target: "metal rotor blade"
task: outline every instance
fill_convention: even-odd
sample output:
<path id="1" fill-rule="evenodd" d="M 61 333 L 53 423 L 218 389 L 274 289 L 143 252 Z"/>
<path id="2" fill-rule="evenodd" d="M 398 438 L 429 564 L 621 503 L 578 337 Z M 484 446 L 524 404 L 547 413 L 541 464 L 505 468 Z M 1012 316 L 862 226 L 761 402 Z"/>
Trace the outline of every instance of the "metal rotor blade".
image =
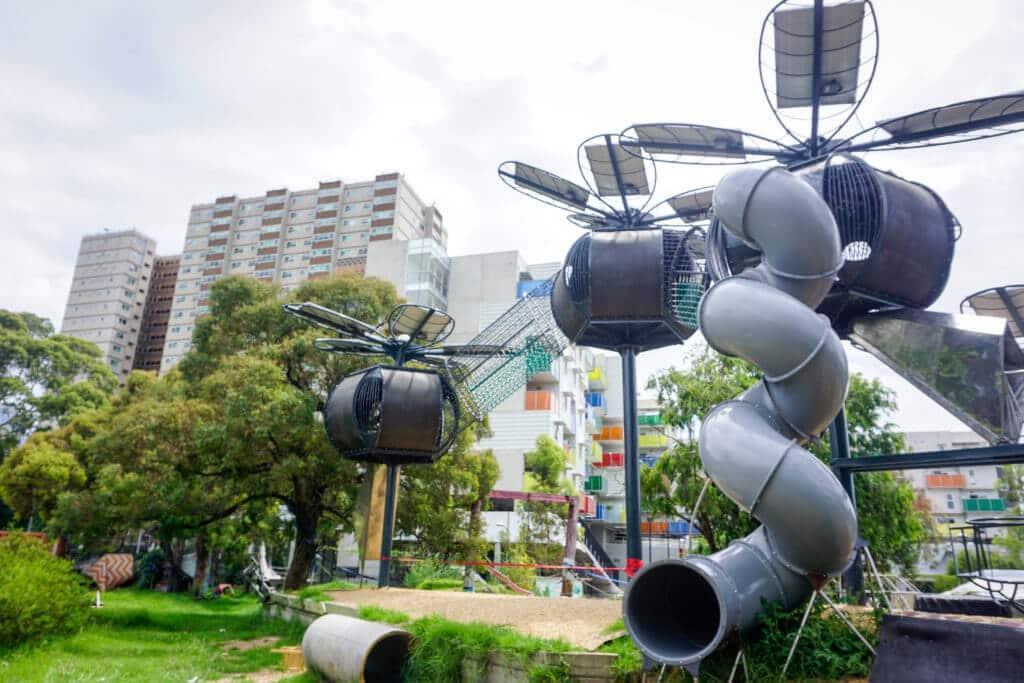
<path id="1" fill-rule="evenodd" d="M 506 161 L 499 166 L 498 174 L 508 185 L 525 194 L 565 210 L 576 211 L 587 209 L 590 193 L 586 188 L 543 169 L 517 161 Z"/>
<path id="2" fill-rule="evenodd" d="M 296 304 L 285 304 L 283 307 L 285 311 L 319 327 L 356 337 L 363 337 L 379 343 L 386 342 L 386 339 L 379 334 L 376 328 L 366 323 L 333 310 L 310 302 Z"/>
<path id="3" fill-rule="evenodd" d="M 883 139 L 849 144 L 848 151 L 880 150 L 890 148 L 909 148 L 945 144 L 951 144 L 1007 134 L 1024 130 L 1024 126 L 1012 126 L 1024 123 L 1024 91 L 969 100 L 949 104 L 882 121 L 851 138 L 858 138 L 867 133 L 882 131 L 890 136 Z"/>
<path id="4" fill-rule="evenodd" d="M 685 123 L 652 123 L 633 125 L 622 132 L 621 147 L 631 154 L 659 161 L 686 164 L 736 164 L 753 163 L 770 159 L 787 159 L 800 156 L 800 151 L 767 138 L 740 130 Z M 761 141 L 766 146 L 756 146 L 748 142 L 747 138 L 753 141 Z"/>
<path id="5" fill-rule="evenodd" d="M 393 308 L 387 319 L 387 326 L 392 336 L 408 335 L 411 340 L 418 343 L 433 344 L 442 341 L 448 337 L 454 329 L 456 323 L 451 316 L 444 312 L 430 307 L 417 304 L 401 304 Z"/>
<path id="6" fill-rule="evenodd" d="M 384 348 L 377 344 L 361 339 L 350 338 L 346 339 L 330 338 L 319 338 L 314 341 L 314 347 L 321 351 L 343 353 L 355 355 L 374 355 L 387 356 L 388 354 Z"/>

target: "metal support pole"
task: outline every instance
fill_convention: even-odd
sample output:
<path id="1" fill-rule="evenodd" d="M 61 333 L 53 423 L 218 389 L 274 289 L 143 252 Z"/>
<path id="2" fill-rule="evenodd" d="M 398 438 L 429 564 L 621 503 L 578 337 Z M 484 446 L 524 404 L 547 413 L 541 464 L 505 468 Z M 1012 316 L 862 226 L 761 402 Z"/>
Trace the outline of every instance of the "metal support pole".
<path id="1" fill-rule="evenodd" d="M 625 490 L 626 536 L 626 572 L 631 576 L 643 566 L 642 548 L 640 492 L 638 430 L 637 425 L 636 348 L 627 346 L 619 349 L 622 361 L 623 387 Z"/>
<path id="2" fill-rule="evenodd" d="M 848 430 L 845 407 L 838 412 L 829 428 L 830 445 L 832 461 L 851 459 Z M 864 578 L 859 547 L 855 560 L 843 575 L 843 583 L 847 588 L 848 594 L 852 596 L 862 596 L 864 591 Z M 833 471 L 855 507 L 856 501 L 853 473 L 846 470 L 833 468 Z"/>
<path id="3" fill-rule="evenodd" d="M 400 467 L 390 462 L 387 466 L 385 497 L 385 504 L 381 542 L 381 559 L 379 568 L 378 583 L 381 587 L 389 585 L 389 577 L 390 559 L 392 547 L 395 506 L 397 491 L 397 484 Z"/>
<path id="4" fill-rule="evenodd" d="M 823 15 L 824 11 L 823 0 L 814 0 L 813 38 L 812 77 L 811 95 L 812 113 L 810 146 L 812 159 L 818 155 L 818 126 L 821 92 L 821 78 L 823 31 Z"/>

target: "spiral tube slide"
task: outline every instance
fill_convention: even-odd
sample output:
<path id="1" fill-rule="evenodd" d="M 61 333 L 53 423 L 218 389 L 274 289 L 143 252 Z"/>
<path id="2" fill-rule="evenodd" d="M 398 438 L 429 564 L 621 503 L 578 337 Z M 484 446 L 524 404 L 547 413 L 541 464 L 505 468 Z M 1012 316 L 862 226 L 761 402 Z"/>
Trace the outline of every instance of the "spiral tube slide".
<path id="1" fill-rule="evenodd" d="M 760 266 L 719 282 L 706 293 L 699 311 L 700 328 L 708 342 L 717 352 L 751 361 L 765 373 L 762 381 L 742 394 L 713 408 L 703 422 L 698 442 L 705 471 L 728 497 L 763 524 L 755 532 L 715 554 L 654 563 L 639 571 L 627 588 L 623 606 L 625 627 L 647 657 L 661 663 L 695 667 L 733 633 L 744 633 L 755 625 L 764 600 L 780 602 L 787 610 L 799 606 L 816 586 L 845 569 L 852 560 L 858 531 L 854 507 L 832 472 L 801 445 L 827 427 L 843 405 L 849 376 L 845 354 L 827 319 L 814 312 L 830 288 L 842 263 L 838 230 L 828 206 L 809 185 L 782 168 L 744 170 L 727 175 L 714 190 L 713 206 L 724 228 L 763 254 Z"/>

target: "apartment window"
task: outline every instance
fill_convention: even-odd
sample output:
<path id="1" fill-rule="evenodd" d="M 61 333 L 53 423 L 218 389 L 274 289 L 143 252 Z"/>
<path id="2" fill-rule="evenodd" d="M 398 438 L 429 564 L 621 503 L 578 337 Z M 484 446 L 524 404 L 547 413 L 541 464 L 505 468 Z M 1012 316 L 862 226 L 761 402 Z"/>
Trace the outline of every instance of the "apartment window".
<path id="1" fill-rule="evenodd" d="M 336 203 L 329 203 L 327 204 L 322 204 L 317 207 L 319 211 L 323 211 L 334 210 L 338 207 Z"/>
<path id="2" fill-rule="evenodd" d="M 168 344 L 168 348 L 173 349 L 179 348 L 178 347 L 179 343 L 175 341 L 173 342 L 169 342 Z"/>
<path id="3" fill-rule="evenodd" d="M 184 314 L 183 313 L 182 311 L 178 311 L 174 313 L 173 317 L 177 319 L 180 318 L 182 318 Z"/>
<path id="4" fill-rule="evenodd" d="M 281 275 L 282 278 L 291 278 L 293 274 L 289 271 L 283 271 Z"/>
<path id="5" fill-rule="evenodd" d="M 373 203 L 374 205 L 394 203 L 395 199 L 395 195 L 387 195 L 383 196 L 379 196 L 374 198 Z"/>
<path id="6" fill-rule="evenodd" d="M 233 254 L 240 254 L 245 252 L 245 248 L 243 247 L 234 247 L 232 251 Z"/>
<path id="7" fill-rule="evenodd" d="M 292 234 L 296 232 L 297 228 L 294 226 L 290 226 L 286 229 L 288 234 Z"/>
<path id="8" fill-rule="evenodd" d="M 952 493 L 947 493 L 946 499 L 947 509 L 954 510 L 955 508 L 954 498 Z"/>
<path id="9" fill-rule="evenodd" d="M 347 213 L 351 211 L 352 207 L 351 205 L 346 205 L 344 208 L 343 212 Z"/>
<path id="10" fill-rule="evenodd" d="M 278 246 L 278 239 L 267 239 L 265 240 L 261 240 L 260 245 L 261 248 L 265 248 L 274 247 Z"/>
<path id="11" fill-rule="evenodd" d="M 303 245 L 306 246 L 311 246 L 313 242 L 313 240 L 311 239 L 307 239 L 303 241 Z"/>
<path id="12" fill-rule="evenodd" d="M 352 219 L 346 219 L 342 221 L 342 225 L 347 227 L 352 225 Z"/>
<path id="13" fill-rule="evenodd" d="M 248 221 L 249 220 L 245 218 L 241 218 L 238 222 L 239 225 L 246 225 Z"/>
<path id="14" fill-rule="evenodd" d="M 294 255 L 285 255 L 283 259 L 284 264 L 285 263 L 291 263 L 295 261 L 295 259 Z"/>
<path id="15" fill-rule="evenodd" d="M 175 326 L 171 328 L 171 333 L 176 334 L 181 332 L 181 327 L 179 326 Z"/>
<path id="16" fill-rule="evenodd" d="M 241 262 L 237 261 L 233 261 L 231 264 L 231 268 L 233 269 L 237 269 L 241 267 Z"/>
<path id="17" fill-rule="evenodd" d="M 285 248 L 293 248 L 297 246 L 297 243 L 294 241 L 287 241 L 285 246 L 287 247 Z"/>
<path id="18" fill-rule="evenodd" d="M 394 216 L 394 211 L 390 210 L 385 211 L 374 212 L 374 219 L 379 219 L 390 218 Z"/>
<path id="19" fill-rule="evenodd" d="M 115 368 L 120 366 L 120 361 L 116 359 L 112 359 L 110 362 L 110 365 Z"/>
<path id="20" fill-rule="evenodd" d="M 376 189 L 391 188 L 397 187 L 397 180 L 389 180 L 387 181 L 377 182 L 374 186 Z"/>

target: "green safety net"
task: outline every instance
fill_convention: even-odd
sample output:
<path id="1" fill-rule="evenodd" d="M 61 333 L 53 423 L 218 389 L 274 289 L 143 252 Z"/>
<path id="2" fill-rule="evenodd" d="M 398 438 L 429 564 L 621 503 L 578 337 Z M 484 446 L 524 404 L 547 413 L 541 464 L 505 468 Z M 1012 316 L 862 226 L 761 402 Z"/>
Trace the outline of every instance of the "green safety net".
<path id="1" fill-rule="evenodd" d="M 673 292 L 673 306 L 676 317 L 686 326 L 694 329 L 698 329 L 697 311 L 705 289 L 700 282 L 684 281 L 674 283 Z"/>

